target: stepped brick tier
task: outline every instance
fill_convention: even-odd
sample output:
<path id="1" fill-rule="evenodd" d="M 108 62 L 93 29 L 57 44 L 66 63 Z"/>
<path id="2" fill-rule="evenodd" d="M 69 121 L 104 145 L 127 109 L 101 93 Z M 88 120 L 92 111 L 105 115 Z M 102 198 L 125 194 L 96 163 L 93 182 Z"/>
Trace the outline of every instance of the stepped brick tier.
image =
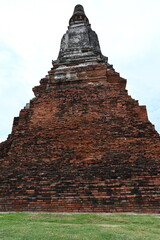
<path id="1" fill-rule="evenodd" d="M 153 125 L 149 122 L 145 106 L 140 106 L 137 101 L 131 98 L 125 89 L 126 81 L 113 68 L 108 62 L 108 58 L 102 55 L 96 33 L 92 29 L 81 5 L 77 5 L 69 22 L 68 32 L 62 37 L 60 52 L 57 60 L 53 62 L 53 66 L 46 77 L 41 80 L 39 86 L 34 87 L 35 98 L 20 111 L 19 117 L 15 117 L 12 132 L 6 141 L 0 144 L 1 178 L 0 197 L 0 211 L 55 211 L 106 212 L 131 212 L 156 213 L 160 212 L 160 137 Z"/>

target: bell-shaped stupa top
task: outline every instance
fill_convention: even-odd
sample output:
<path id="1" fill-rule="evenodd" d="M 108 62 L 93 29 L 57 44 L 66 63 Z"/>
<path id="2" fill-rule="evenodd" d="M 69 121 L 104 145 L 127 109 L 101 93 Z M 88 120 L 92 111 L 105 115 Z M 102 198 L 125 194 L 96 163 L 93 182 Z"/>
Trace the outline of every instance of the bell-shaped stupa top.
<path id="1" fill-rule="evenodd" d="M 91 26 L 87 17 L 85 14 L 84 9 L 82 5 L 79 4 L 75 6 L 73 14 L 69 21 L 69 26 L 67 31 L 62 37 L 60 49 L 58 59 L 55 61 L 53 61 L 53 64 L 64 64 L 90 62 L 100 62 L 105 63 L 112 68 L 112 67 L 113 66 L 108 64 L 108 58 L 103 56 L 101 52 L 101 51 L 97 34 L 91 29 Z"/>
<path id="2" fill-rule="evenodd" d="M 73 14 L 71 18 L 70 17 L 69 25 L 70 25 L 77 23 L 88 23 L 89 25 L 89 21 L 85 14 L 84 9 L 82 5 L 79 4 L 75 6 Z"/>

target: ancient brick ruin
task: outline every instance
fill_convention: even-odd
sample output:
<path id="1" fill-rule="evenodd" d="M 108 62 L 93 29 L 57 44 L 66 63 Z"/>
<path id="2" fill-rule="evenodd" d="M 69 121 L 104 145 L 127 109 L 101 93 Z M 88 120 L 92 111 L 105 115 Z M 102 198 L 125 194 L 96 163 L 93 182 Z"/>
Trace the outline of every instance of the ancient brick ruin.
<path id="1" fill-rule="evenodd" d="M 0 144 L 0 161 L 1 165 L 0 178 L 0 211 L 53 211 L 108 212 L 153 212 L 158 213 L 160 209 L 160 137 L 153 126 L 148 120 L 145 106 L 140 106 L 137 101 L 130 97 L 125 89 L 126 80 L 121 77 L 108 62 L 108 58 L 102 55 L 96 33 L 92 29 L 81 5 L 77 5 L 69 22 L 69 27 L 61 42 L 60 52 L 57 60 L 53 62 L 53 66 L 46 77 L 40 80 L 40 85 L 33 89 L 35 96 L 25 108 L 20 111 L 19 117 L 15 117 L 12 132 L 6 141 Z"/>

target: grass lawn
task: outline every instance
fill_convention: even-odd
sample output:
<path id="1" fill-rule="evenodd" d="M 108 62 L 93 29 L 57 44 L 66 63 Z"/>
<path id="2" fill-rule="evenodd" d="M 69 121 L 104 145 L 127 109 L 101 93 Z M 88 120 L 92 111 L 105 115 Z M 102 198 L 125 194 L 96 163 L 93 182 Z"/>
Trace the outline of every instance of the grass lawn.
<path id="1" fill-rule="evenodd" d="M 68 240 L 72 239 L 81 240 L 139 240 L 160 240 L 160 215 L 145 215 L 123 214 L 93 214 L 89 213 L 85 214 L 58 213 L 0 213 L 0 240 L 5 240 L 61 240 L 59 239 Z"/>

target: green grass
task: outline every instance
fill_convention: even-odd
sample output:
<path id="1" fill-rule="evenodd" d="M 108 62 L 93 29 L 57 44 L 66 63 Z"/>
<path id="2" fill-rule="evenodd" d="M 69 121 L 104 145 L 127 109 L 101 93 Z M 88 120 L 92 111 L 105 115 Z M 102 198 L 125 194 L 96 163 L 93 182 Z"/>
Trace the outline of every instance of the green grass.
<path id="1" fill-rule="evenodd" d="M 145 215 L 123 214 L 82 214 L 52 213 L 0 213 L 0 240 L 59 240 L 61 239 L 66 240 L 102 240 L 160 240 L 160 215 Z"/>

